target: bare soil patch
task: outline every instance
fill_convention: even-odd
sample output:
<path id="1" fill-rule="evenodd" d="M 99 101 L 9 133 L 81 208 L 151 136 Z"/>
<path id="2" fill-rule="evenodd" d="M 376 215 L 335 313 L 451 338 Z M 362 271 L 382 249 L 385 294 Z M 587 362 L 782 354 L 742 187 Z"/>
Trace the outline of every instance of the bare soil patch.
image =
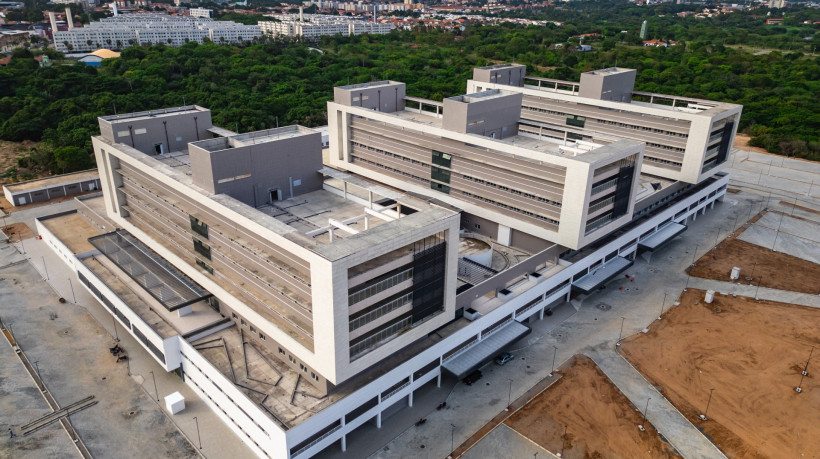
<path id="1" fill-rule="evenodd" d="M 21 175 L 30 174 L 31 176 L 25 179 L 41 178 L 50 175 L 47 171 L 31 171 L 23 169 L 19 169 L 17 159 L 28 155 L 32 147 L 36 147 L 38 143 L 30 141 L 18 142 L 4 141 L 0 140 L 0 186 L 22 180 Z M 18 168 L 17 172 L 17 181 L 5 176 L 5 172 L 11 168 Z"/>
<path id="2" fill-rule="evenodd" d="M 10 240 L 10 242 L 20 242 L 21 239 L 26 239 L 31 238 L 35 236 L 35 234 L 29 226 L 25 223 L 19 222 L 21 223 L 16 223 L 2 227 L 2 231 Z"/>
<path id="3" fill-rule="evenodd" d="M 733 267 L 742 267 L 739 282 L 771 288 L 811 294 L 820 294 L 820 265 L 782 252 L 774 252 L 767 248 L 734 238 L 729 238 L 721 242 L 718 246 L 701 257 L 689 271 L 690 276 L 725 281 L 730 281 L 730 274 Z"/>
<path id="4" fill-rule="evenodd" d="M 820 447 L 820 387 L 816 370 L 811 367 L 802 384 L 803 393 L 795 392 L 812 345 L 820 345 L 820 310 L 811 308 L 748 298 L 717 295 L 711 305 L 703 302 L 705 291 L 690 289 L 682 294 L 680 304 L 665 313 L 663 320 L 654 322 L 647 333 L 634 335 L 625 340 L 621 350 L 625 357 L 691 421 L 731 458 L 785 458 L 816 457 Z M 704 412 L 712 387 L 714 391 L 707 415 L 709 421 L 702 421 L 697 417 Z"/>
<path id="5" fill-rule="evenodd" d="M 585 356 L 577 355 L 570 361 L 569 366 L 561 369 L 562 378 L 532 400 L 506 420 L 505 424 L 546 449 L 556 453 L 561 451 L 565 425 L 567 433 L 564 443 L 564 458 L 592 458 L 615 457 L 644 458 L 679 457 L 673 449 L 661 439 L 654 427 L 644 421 L 642 415 L 595 364 L 592 360 Z M 637 428 L 642 423 L 647 430 L 643 433 Z"/>
<path id="6" fill-rule="evenodd" d="M 747 135 L 738 132 L 735 137 L 734 142 L 734 147 L 745 150 L 750 151 L 758 152 L 759 153 L 770 154 L 766 149 L 749 145 L 748 143 L 751 139 L 751 137 Z"/>

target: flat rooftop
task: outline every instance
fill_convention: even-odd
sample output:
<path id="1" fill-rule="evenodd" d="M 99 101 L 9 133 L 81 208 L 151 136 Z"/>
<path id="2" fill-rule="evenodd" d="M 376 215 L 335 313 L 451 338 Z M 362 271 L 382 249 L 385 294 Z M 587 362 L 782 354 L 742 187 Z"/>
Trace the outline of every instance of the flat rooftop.
<path id="1" fill-rule="evenodd" d="M 26 181 L 13 184 L 3 185 L 12 193 L 17 193 L 62 186 L 64 185 L 94 180 L 99 178 L 99 174 L 96 168 L 89 170 L 43 178 Z"/>
<path id="2" fill-rule="evenodd" d="M 98 236 L 102 233 L 77 212 L 71 212 L 51 217 L 48 216 L 39 218 L 40 223 L 60 240 L 74 255 L 82 253 L 97 250 L 88 242 L 88 238 Z"/>
<path id="3" fill-rule="evenodd" d="M 283 139 L 308 135 L 317 133 L 318 131 L 298 125 L 291 125 L 282 127 L 239 134 L 231 133 L 229 135 L 189 143 L 210 152 L 227 150 L 227 149 L 271 142 Z M 213 132 L 221 132 L 212 129 Z"/>
<path id="4" fill-rule="evenodd" d="M 381 186 L 356 175 L 325 167 L 316 172 L 342 183 L 342 187 L 325 185 L 325 189 L 281 201 L 274 206 L 268 205 L 255 208 L 224 194 L 213 194 L 194 184 L 191 172 L 190 157 L 187 151 L 177 151 L 160 155 L 147 155 L 126 144 L 113 143 L 101 136 L 96 136 L 95 140 L 118 147 L 119 151 L 128 155 L 159 173 L 163 174 L 213 201 L 215 208 L 221 207 L 235 212 L 304 247 L 333 261 L 367 247 L 383 243 L 409 231 L 414 231 L 427 224 L 451 217 L 458 212 L 439 206 L 435 206 L 422 199 Z M 415 210 L 411 216 L 403 212 L 400 218 L 389 221 L 371 215 L 368 219 L 371 224 L 366 231 L 363 223 L 367 197 L 371 192 L 377 200 L 389 199 Z M 340 221 L 356 231 L 350 232 L 334 227 L 334 238 L 331 243 L 328 235 L 323 236 L 309 233 L 329 226 L 328 217 Z M 291 132 L 297 135 L 316 133 L 310 129 L 298 126 L 293 130 L 274 129 L 276 135 Z M 342 188 L 344 183 L 349 183 L 349 189 L 358 188 L 364 191 L 364 198 L 353 193 L 349 194 L 346 199 Z M 171 204 L 184 205 L 180 200 L 171 196 L 163 196 Z M 390 212 L 375 205 L 376 210 L 384 210 L 383 216 Z M 355 217 L 362 222 L 354 224 L 350 219 Z M 327 188 L 336 189 L 336 194 L 328 192 Z M 356 239 L 356 243 L 348 243 L 352 239 Z M 215 142 L 225 139 L 210 139 Z"/>
<path id="5" fill-rule="evenodd" d="M 119 115 L 112 115 L 100 117 L 99 118 L 112 124 L 115 124 L 126 121 L 131 122 L 138 120 L 142 120 L 154 118 L 161 118 L 170 116 L 174 116 L 182 114 L 189 114 L 201 112 L 206 112 L 209 110 L 202 107 L 194 105 L 185 106 L 162 109 L 148 111 L 128 113 Z"/>
<path id="6" fill-rule="evenodd" d="M 385 87 L 398 84 L 404 84 L 396 81 L 388 80 L 381 80 L 383 81 L 378 81 L 363 83 L 349 85 L 343 86 L 338 86 L 337 88 L 345 90 L 350 90 L 363 89 L 374 88 Z"/>

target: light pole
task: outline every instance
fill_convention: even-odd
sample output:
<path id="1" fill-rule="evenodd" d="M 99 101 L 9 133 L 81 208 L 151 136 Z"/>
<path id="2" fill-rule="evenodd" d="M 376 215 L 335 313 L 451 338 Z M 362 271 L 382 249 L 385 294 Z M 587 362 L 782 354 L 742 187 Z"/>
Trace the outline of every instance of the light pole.
<path id="1" fill-rule="evenodd" d="M 808 358 L 803 371 L 802 370 L 802 375 L 805 376 L 807 376 L 807 370 L 809 362 L 813 353 L 814 347 L 816 346 L 812 346 L 810 353 L 809 358 Z"/>
<path id="2" fill-rule="evenodd" d="M 451 454 L 454 450 L 454 435 L 455 425 L 451 423 Z"/>
<path id="3" fill-rule="evenodd" d="M 114 328 L 115 336 L 115 340 L 118 344 L 120 341 L 118 337 L 118 333 L 116 323 L 116 318 L 112 316 L 113 328 Z"/>
<path id="4" fill-rule="evenodd" d="M 708 419 L 707 416 L 708 410 L 711 400 L 715 388 L 711 388 L 709 398 L 708 398 L 705 410 L 703 414 L 699 416 L 701 420 L 705 421 Z"/>
<path id="5" fill-rule="evenodd" d="M 664 298 L 662 304 L 661 310 L 659 316 L 658 315 L 658 320 L 661 320 L 662 316 L 665 306 L 665 302 L 667 298 L 668 293 L 666 292 L 664 292 Z"/>
<path id="6" fill-rule="evenodd" d="M 39 371 L 38 362 L 39 361 L 34 361 L 33 364 L 35 367 L 36 372 L 38 377 L 39 378 L 40 378 L 42 382 L 42 379 Z"/>
<path id="7" fill-rule="evenodd" d="M 616 343 L 616 347 L 619 347 L 621 344 L 623 328 L 625 320 L 625 317 L 621 317 L 622 319 L 622 323 L 620 329 L 618 341 Z"/>
<path id="8" fill-rule="evenodd" d="M 563 435 L 562 436 L 562 442 L 561 451 L 558 455 L 558 457 L 563 457 L 564 450 L 565 444 L 565 439 L 567 431 L 568 425 L 565 425 L 565 430 Z"/>
<path id="9" fill-rule="evenodd" d="M 156 401 L 159 402 L 159 397 L 156 383 L 154 373 L 153 371 L 149 371 L 152 376 L 153 383 L 155 388 L 155 393 L 157 398 Z"/>
<path id="10" fill-rule="evenodd" d="M 722 225 L 718 230 L 716 235 L 716 239 L 714 244 L 713 249 L 716 249 L 718 242 L 720 233 L 722 230 Z"/>
<path id="11" fill-rule="evenodd" d="M 73 303 L 76 304 L 76 297 L 73 289 L 73 285 L 70 278 L 68 278 L 68 280 L 70 287 L 72 293 Z"/>
<path id="12" fill-rule="evenodd" d="M 45 256 L 41 257 L 43 262 L 45 277 L 46 275 L 46 280 L 49 280 L 49 276 L 48 275 L 46 263 L 44 257 Z"/>
<path id="13" fill-rule="evenodd" d="M 508 402 L 508 404 L 506 408 L 505 407 L 505 411 L 509 411 L 509 409 L 511 402 L 511 391 L 513 379 L 508 379 L 509 383 Z"/>
<path id="14" fill-rule="evenodd" d="M 697 251 L 699 247 L 699 245 L 695 245 L 695 249 L 694 249 L 692 262 L 690 266 L 694 266 L 695 264 Z"/>
<path id="15" fill-rule="evenodd" d="M 554 353 L 551 370 L 549 374 L 550 377 L 554 376 L 553 375 L 556 358 L 557 352 L 557 346 L 553 346 L 554 348 Z"/>
<path id="16" fill-rule="evenodd" d="M 648 398 L 643 415 L 643 419 L 644 425 L 646 422 L 646 417 L 648 409 L 649 401 L 650 403 L 651 398 Z"/>
<path id="17" fill-rule="evenodd" d="M 757 300 L 759 299 L 758 294 L 761 282 L 762 282 L 763 277 L 761 275 L 761 278 L 759 279 L 755 294 L 755 300 Z"/>
<path id="18" fill-rule="evenodd" d="M 202 449 L 200 432 L 199 429 L 198 424 L 198 420 L 196 416 L 194 416 L 193 419 L 195 420 L 197 433 L 198 439 L 199 447 L 200 451 Z"/>

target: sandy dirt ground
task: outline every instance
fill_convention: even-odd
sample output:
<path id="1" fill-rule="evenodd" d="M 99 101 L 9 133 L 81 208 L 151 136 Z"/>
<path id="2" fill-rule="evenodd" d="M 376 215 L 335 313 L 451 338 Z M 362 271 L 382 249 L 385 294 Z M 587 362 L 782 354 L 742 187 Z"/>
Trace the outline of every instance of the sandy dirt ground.
<path id="1" fill-rule="evenodd" d="M 561 370 L 562 378 L 506 420 L 505 424 L 544 448 L 556 453 L 561 451 L 563 431 L 566 425 L 566 437 L 564 441 L 564 458 L 602 458 L 606 457 L 635 458 L 679 457 L 670 446 L 661 439 L 654 427 L 643 421 L 642 415 L 597 367 L 593 361 L 585 356 L 577 355 Z M 642 423 L 647 429 L 643 433 L 637 428 Z"/>
<path id="2" fill-rule="evenodd" d="M 760 153 L 769 154 L 769 152 L 763 148 L 748 145 L 748 143 L 751 139 L 751 137 L 747 135 L 741 133 L 737 133 L 735 137 L 734 143 L 734 147 L 749 151 L 752 151 Z"/>
<path id="3" fill-rule="evenodd" d="M 712 305 L 703 302 L 705 291 L 690 289 L 682 294 L 679 306 L 668 310 L 661 321 L 654 322 L 648 333 L 634 335 L 623 342 L 621 351 L 677 408 L 731 458 L 816 458 L 820 449 L 820 389 L 817 370 L 810 367 L 808 375 L 802 382 L 802 394 L 795 391 L 813 345 L 820 345 L 820 311 L 810 308 L 748 298 L 717 295 Z M 697 417 L 704 412 L 712 387 L 714 391 L 707 415 L 709 421 L 702 421 Z"/>
<path id="4" fill-rule="evenodd" d="M 27 239 L 31 238 L 35 236 L 35 234 L 29 226 L 25 223 L 19 222 L 21 223 L 16 223 L 0 228 L 5 235 L 9 238 L 10 242 L 20 242 L 21 239 Z"/>
<path id="5" fill-rule="evenodd" d="M 29 141 L 20 142 L 0 141 L 0 186 L 7 184 L 12 183 L 11 179 L 2 176 L 5 171 L 12 167 L 17 168 L 17 158 L 27 155 L 31 147 L 35 147 L 38 143 Z M 48 173 L 33 173 L 38 178 L 49 175 Z M 18 170 L 18 173 L 26 172 Z"/>
<path id="6" fill-rule="evenodd" d="M 813 294 L 820 294 L 820 265 L 782 252 L 774 252 L 770 249 L 737 239 L 731 238 L 723 241 L 714 249 L 708 252 L 696 262 L 689 272 L 691 276 L 726 281 L 730 281 L 730 274 L 733 267 L 745 267 L 741 271 L 740 282 L 771 288 Z M 749 276 L 753 280 L 745 280 Z"/>

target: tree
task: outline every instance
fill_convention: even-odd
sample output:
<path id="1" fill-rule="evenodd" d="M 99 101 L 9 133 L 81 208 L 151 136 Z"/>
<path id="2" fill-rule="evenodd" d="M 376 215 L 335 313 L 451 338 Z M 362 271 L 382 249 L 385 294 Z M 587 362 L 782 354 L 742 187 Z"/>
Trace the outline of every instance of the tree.
<path id="1" fill-rule="evenodd" d="M 57 172 L 61 173 L 65 173 L 89 169 L 94 166 L 92 160 L 87 150 L 73 146 L 62 146 L 54 149 L 54 159 Z"/>

